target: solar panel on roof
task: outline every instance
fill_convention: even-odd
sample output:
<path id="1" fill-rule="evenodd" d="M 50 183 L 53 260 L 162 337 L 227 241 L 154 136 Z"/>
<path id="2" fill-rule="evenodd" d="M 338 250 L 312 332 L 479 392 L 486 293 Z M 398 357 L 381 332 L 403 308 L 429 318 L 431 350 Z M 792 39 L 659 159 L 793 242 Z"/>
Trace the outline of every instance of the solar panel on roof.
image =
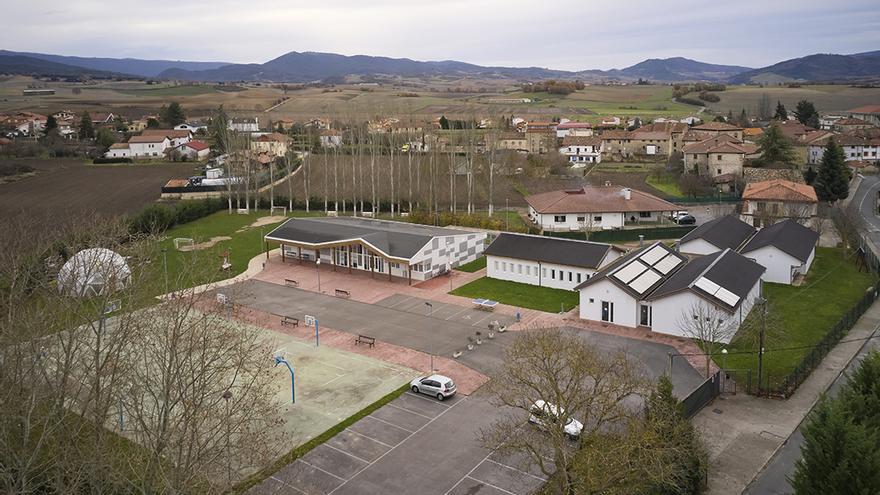
<path id="1" fill-rule="evenodd" d="M 648 266 L 637 260 L 635 260 L 621 268 L 614 273 L 614 277 L 621 281 L 621 282 L 628 283 L 649 268 Z"/>
<path id="2" fill-rule="evenodd" d="M 656 263 L 668 253 L 662 246 L 658 245 L 639 256 L 639 259 L 650 265 L 654 265 Z"/>
<path id="3" fill-rule="evenodd" d="M 722 301 L 726 304 L 732 307 L 736 305 L 740 300 L 739 296 L 736 295 L 722 287 L 713 295 Z"/>
<path id="4" fill-rule="evenodd" d="M 704 277 L 700 277 L 694 285 L 699 288 L 711 295 L 714 295 L 721 287 L 717 284 L 709 280 Z"/>
<path id="5" fill-rule="evenodd" d="M 628 284 L 630 288 L 636 291 L 637 293 L 642 294 L 646 291 L 662 278 L 662 276 L 653 270 L 649 270 Z"/>
<path id="6" fill-rule="evenodd" d="M 664 275 L 668 274 L 668 273 L 682 262 L 680 258 L 672 254 L 670 254 L 655 264 L 653 268 L 659 271 Z"/>

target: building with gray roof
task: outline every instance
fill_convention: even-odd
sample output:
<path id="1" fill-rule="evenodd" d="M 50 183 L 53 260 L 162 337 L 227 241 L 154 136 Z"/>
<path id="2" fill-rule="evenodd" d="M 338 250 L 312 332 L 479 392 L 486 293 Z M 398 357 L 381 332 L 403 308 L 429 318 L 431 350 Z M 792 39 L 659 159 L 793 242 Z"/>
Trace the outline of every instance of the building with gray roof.
<path id="1" fill-rule="evenodd" d="M 740 253 L 768 268 L 764 276 L 764 281 L 776 283 L 792 284 L 797 277 L 807 273 L 813 261 L 820 234 L 794 220 L 788 219 L 761 229 L 740 249 Z"/>
<path id="2" fill-rule="evenodd" d="M 679 252 L 691 255 L 705 255 L 715 253 L 729 248 L 736 250 L 751 238 L 757 232 L 754 227 L 741 220 L 735 215 L 726 215 L 704 223 L 697 227 L 681 238 L 678 244 Z"/>

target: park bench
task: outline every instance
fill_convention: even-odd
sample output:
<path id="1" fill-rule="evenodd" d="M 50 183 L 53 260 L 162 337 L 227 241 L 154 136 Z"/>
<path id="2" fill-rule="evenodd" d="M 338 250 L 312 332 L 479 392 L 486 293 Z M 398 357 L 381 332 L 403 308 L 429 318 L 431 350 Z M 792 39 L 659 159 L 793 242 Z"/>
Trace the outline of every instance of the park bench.
<path id="1" fill-rule="evenodd" d="M 342 289 L 335 289 L 335 295 L 338 297 L 346 298 L 350 298 L 351 296 L 350 291 Z"/>
<path id="2" fill-rule="evenodd" d="M 286 316 L 281 315 L 281 320 L 280 320 L 282 325 L 285 326 L 289 326 L 298 327 L 299 323 L 299 319 L 294 317 Z"/>
<path id="3" fill-rule="evenodd" d="M 292 287 L 296 288 L 299 285 L 297 281 L 292 279 L 285 279 L 284 282 L 286 287 Z"/>
<path id="4" fill-rule="evenodd" d="M 370 348 L 374 347 L 376 338 L 368 336 L 359 334 L 356 339 L 355 342 L 356 345 L 361 344 L 361 343 L 369 345 Z"/>

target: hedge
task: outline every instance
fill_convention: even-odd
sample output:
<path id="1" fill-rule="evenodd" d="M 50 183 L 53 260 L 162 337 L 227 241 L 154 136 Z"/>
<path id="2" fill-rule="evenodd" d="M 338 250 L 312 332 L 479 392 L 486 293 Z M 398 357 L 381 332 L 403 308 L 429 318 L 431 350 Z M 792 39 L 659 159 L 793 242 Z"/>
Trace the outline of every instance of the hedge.
<path id="1" fill-rule="evenodd" d="M 176 225 L 193 221 L 227 208 L 227 201 L 223 198 L 208 198 L 201 200 L 192 200 L 182 201 L 173 205 L 159 204 L 150 205 L 128 219 L 130 234 L 140 233 L 146 234 L 162 232 Z"/>
<path id="2" fill-rule="evenodd" d="M 639 240 L 639 235 L 644 235 L 644 240 L 673 239 L 677 239 L 682 237 L 694 229 L 694 226 L 675 226 L 673 227 L 660 227 L 640 229 L 614 230 L 608 230 L 593 232 L 589 237 L 589 241 L 604 242 L 626 242 Z M 584 232 L 545 232 L 545 235 L 555 237 L 583 240 L 585 239 Z"/>
<path id="3" fill-rule="evenodd" d="M 131 158 L 119 157 L 114 158 L 97 158 L 93 159 L 93 164 L 102 164 L 123 163 L 133 163 L 133 160 Z"/>

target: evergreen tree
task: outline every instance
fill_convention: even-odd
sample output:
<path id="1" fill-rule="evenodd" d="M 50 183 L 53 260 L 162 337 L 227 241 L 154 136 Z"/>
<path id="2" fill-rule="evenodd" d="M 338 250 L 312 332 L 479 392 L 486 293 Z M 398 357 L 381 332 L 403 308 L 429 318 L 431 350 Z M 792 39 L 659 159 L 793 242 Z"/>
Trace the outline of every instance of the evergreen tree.
<path id="1" fill-rule="evenodd" d="M 805 183 L 809 185 L 813 185 L 817 175 L 816 171 L 815 171 L 811 165 L 803 174 L 804 179 Z"/>
<path id="2" fill-rule="evenodd" d="M 783 104 L 778 100 L 775 113 L 773 119 L 782 121 L 786 121 L 788 119 L 788 115 L 786 110 Z"/>
<path id="3" fill-rule="evenodd" d="M 849 376 L 845 387 L 841 390 L 840 397 L 847 414 L 857 422 L 873 430 L 880 432 L 880 351 L 872 350 L 863 360 L 858 369 Z"/>
<path id="4" fill-rule="evenodd" d="M 794 475 L 789 481 L 797 494 L 819 494 L 828 495 L 871 494 L 880 492 L 880 454 L 878 433 L 855 423 L 848 418 L 840 402 L 833 400 L 822 400 L 811 414 L 803 429 L 804 443 L 801 448 L 802 458 L 796 463 Z"/>
<path id="5" fill-rule="evenodd" d="M 840 199 L 845 199 L 848 195 L 849 189 L 847 177 L 848 175 L 845 169 L 845 158 L 843 148 L 836 143 L 833 136 L 828 142 L 824 150 L 821 162 L 813 185 L 820 201 L 834 202 Z"/>
<path id="6" fill-rule="evenodd" d="M 48 115 L 46 123 L 43 132 L 47 135 L 52 131 L 57 129 L 58 127 L 57 119 L 52 115 Z"/>
<path id="7" fill-rule="evenodd" d="M 732 110 L 729 110 L 728 113 L 727 118 L 727 122 L 729 123 L 733 123 L 734 119 L 733 115 Z"/>
<path id="8" fill-rule="evenodd" d="M 802 100 L 797 103 L 796 109 L 794 113 L 796 118 L 801 124 L 817 129 L 819 128 L 819 114 L 812 102 L 806 100 Z"/>
<path id="9" fill-rule="evenodd" d="M 791 144 L 782 132 L 777 122 L 773 122 L 765 131 L 758 141 L 760 156 L 760 161 L 765 165 L 779 164 L 792 165 L 796 162 L 796 156 Z"/>
<path id="10" fill-rule="evenodd" d="M 150 117 L 152 118 L 148 118 L 146 126 L 147 129 L 157 129 L 161 126 L 160 125 L 159 121 L 157 119 Z"/>
<path id="11" fill-rule="evenodd" d="M 186 116 L 180 104 L 176 102 L 172 102 L 168 107 L 163 106 L 160 111 L 160 117 L 164 123 L 171 127 L 173 127 L 183 123 L 186 121 Z"/>
<path id="12" fill-rule="evenodd" d="M 79 139 L 93 139 L 95 136 L 95 131 L 93 123 L 91 118 L 88 112 L 84 112 L 81 117 L 79 127 Z"/>
<path id="13" fill-rule="evenodd" d="M 439 119 L 439 122 L 441 129 L 445 129 L 443 130 L 449 129 L 449 122 L 445 115 Z"/>
<path id="14" fill-rule="evenodd" d="M 743 108 L 739 117 L 739 124 L 740 126 L 745 128 L 750 126 L 750 123 L 748 115 L 745 109 Z"/>
<path id="15" fill-rule="evenodd" d="M 106 128 L 102 128 L 97 131 L 96 136 L 96 144 L 97 144 L 106 150 L 113 144 L 118 141 L 117 140 L 114 132 Z"/>

